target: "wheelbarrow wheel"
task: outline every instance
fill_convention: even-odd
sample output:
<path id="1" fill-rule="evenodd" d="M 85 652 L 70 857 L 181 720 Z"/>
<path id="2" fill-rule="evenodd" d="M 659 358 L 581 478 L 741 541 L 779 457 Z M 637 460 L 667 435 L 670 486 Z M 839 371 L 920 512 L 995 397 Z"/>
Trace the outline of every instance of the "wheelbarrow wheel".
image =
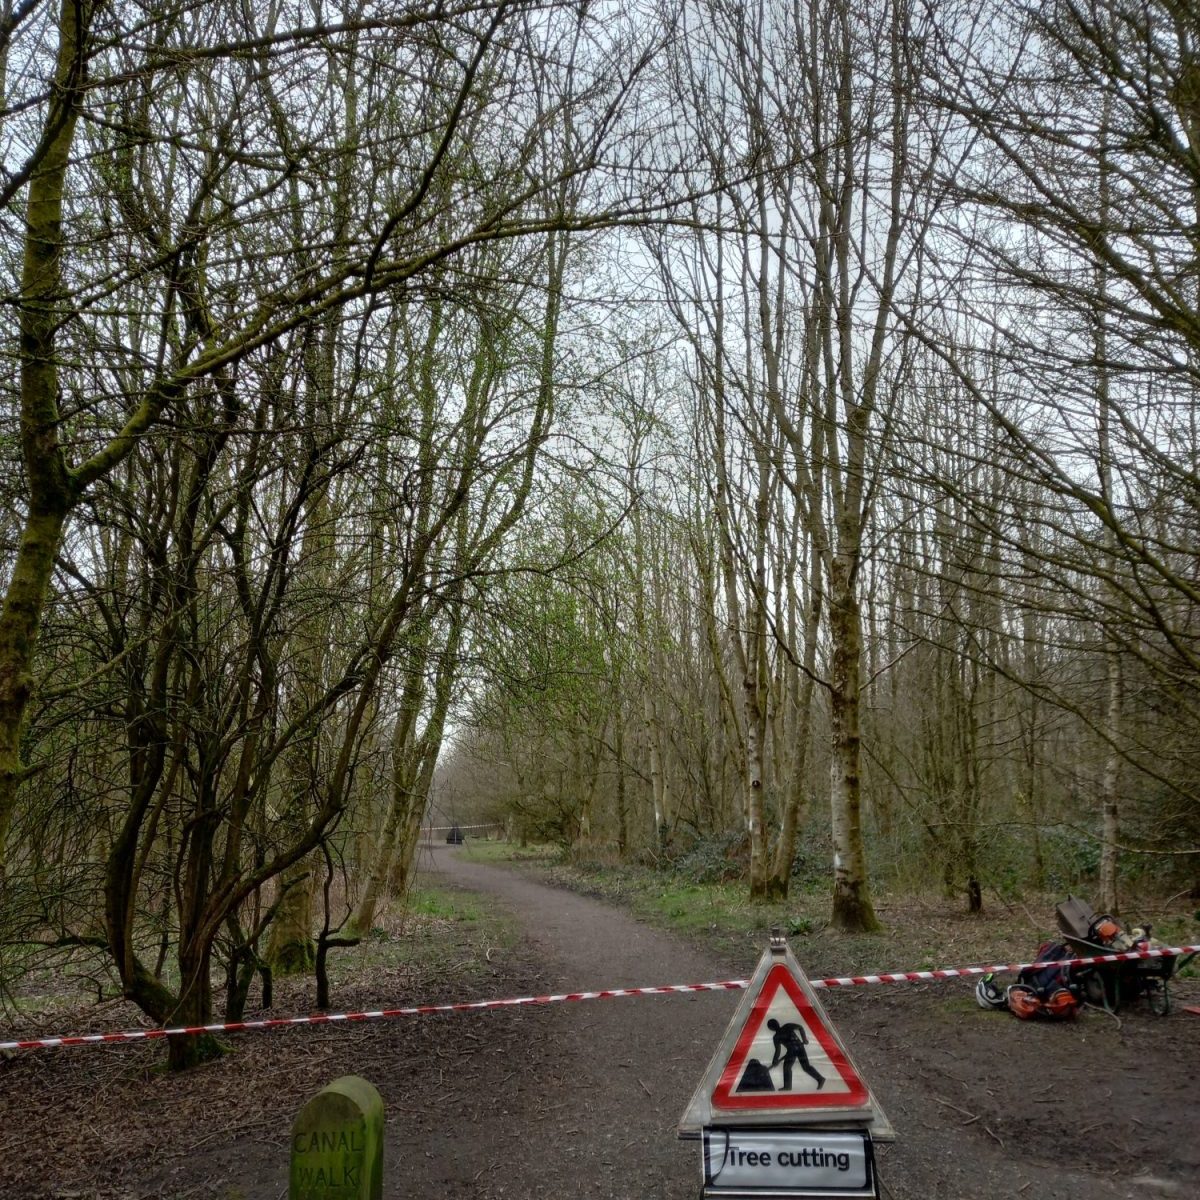
<path id="1" fill-rule="evenodd" d="M 1158 1016 L 1168 1016 L 1170 1009 L 1170 999 L 1168 985 L 1166 979 L 1149 979 L 1145 983 L 1147 1004 L 1151 1013 Z"/>
<path id="2" fill-rule="evenodd" d="M 1084 1001 L 1089 1004 L 1113 1013 L 1119 1008 L 1121 997 L 1120 977 L 1117 973 L 1109 971 L 1091 970 L 1082 980 Z"/>
<path id="3" fill-rule="evenodd" d="M 1094 1006 L 1104 1008 L 1108 1008 L 1108 999 L 1103 978 L 1099 973 L 1092 971 L 1087 974 L 1083 981 L 1083 988 L 1084 998 L 1087 1003 Z"/>

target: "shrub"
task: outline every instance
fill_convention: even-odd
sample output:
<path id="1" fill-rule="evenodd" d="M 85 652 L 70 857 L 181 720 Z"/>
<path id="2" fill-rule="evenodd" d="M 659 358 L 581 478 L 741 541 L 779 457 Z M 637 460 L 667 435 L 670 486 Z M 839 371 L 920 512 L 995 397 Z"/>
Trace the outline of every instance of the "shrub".
<path id="1" fill-rule="evenodd" d="M 748 837 L 743 831 L 734 831 L 698 840 L 671 861 L 670 865 L 676 874 L 692 882 L 705 884 L 733 882 L 746 878 L 748 873 L 749 857 Z"/>

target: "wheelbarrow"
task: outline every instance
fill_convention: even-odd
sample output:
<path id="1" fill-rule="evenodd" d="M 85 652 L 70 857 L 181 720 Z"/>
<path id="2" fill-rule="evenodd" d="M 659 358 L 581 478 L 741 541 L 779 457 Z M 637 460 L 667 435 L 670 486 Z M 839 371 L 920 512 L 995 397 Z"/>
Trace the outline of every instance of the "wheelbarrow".
<path id="1" fill-rule="evenodd" d="M 1167 955 L 1153 958 L 1091 964 L 1071 968 L 1072 983 L 1087 1002 L 1115 1012 L 1128 1002 L 1144 998 L 1151 1013 L 1166 1016 L 1170 1010 L 1169 983 L 1174 974 L 1194 958 L 1195 954 L 1183 956 Z M 1108 914 L 1096 914 L 1086 901 L 1068 895 L 1064 902 L 1056 906 L 1057 923 L 1065 939 L 1080 958 L 1159 948 L 1161 944 L 1154 941 L 1150 925 L 1128 929 Z"/>

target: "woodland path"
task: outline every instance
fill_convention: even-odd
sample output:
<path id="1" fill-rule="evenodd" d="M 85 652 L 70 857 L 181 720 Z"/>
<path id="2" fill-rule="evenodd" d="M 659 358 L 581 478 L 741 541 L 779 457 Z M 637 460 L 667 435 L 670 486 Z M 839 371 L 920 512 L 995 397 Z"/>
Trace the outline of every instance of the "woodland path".
<path id="1" fill-rule="evenodd" d="M 691 1200 L 699 1191 L 699 1145 L 676 1140 L 675 1127 L 737 1004 L 739 992 L 559 1004 L 544 1010 L 497 1014 L 510 1029 L 489 1031 L 488 1022 L 445 1029 L 449 1046 L 459 1032 L 481 1039 L 476 1052 L 458 1060 L 465 1112 L 426 1113 L 410 1156 L 432 1155 L 417 1172 L 432 1186 L 412 1196 L 620 1197 L 626 1200 Z M 1067 1061 L 1055 1070 L 1044 1061 L 1048 1047 L 1071 1057 L 1076 1031 L 1027 1025 L 988 1013 L 946 1014 L 944 986 L 884 989 L 828 996 L 825 1001 L 858 1064 L 901 1136 L 881 1157 L 885 1195 L 901 1200 L 994 1200 L 997 1195 L 1037 1195 L 1045 1200 L 1164 1196 L 1200 1197 L 1200 1162 L 1196 1161 L 1200 1116 L 1193 1087 L 1183 1078 L 1180 1138 L 1192 1122 L 1190 1161 L 1162 1171 L 1162 1158 L 1132 1155 L 1124 1166 L 1082 1170 L 1066 1129 L 1091 1123 L 1088 1104 L 1072 1100 L 1069 1090 L 1082 1085 L 1095 1096 L 1130 1082 L 1129 1067 L 1115 1062 L 1110 1080 L 1086 1075 L 1087 1065 Z M 750 974 L 757 952 L 739 964 L 721 960 L 597 901 L 548 887 L 512 870 L 470 862 L 450 847 L 437 847 L 430 867 L 444 882 L 483 894 L 510 910 L 519 921 L 546 992 L 717 980 Z M 1196 1029 L 1182 1016 L 1149 1026 L 1153 1033 L 1189 1033 L 1194 1063 Z M 1089 1014 L 1093 1042 L 1111 1037 L 1109 1018 Z M 1038 1123 L 1015 1133 L 1003 1110 L 1010 1108 Z M 1061 1087 L 1047 1098 L 1042 1088 L 1057 1079 Z M 994 1115 L 978 1102 L 988 1093 Z"/>
<path id="2" fill-rule="evenodd" d="M 625 1197 L 661 1200 L 696 1196 L 699 1182 L 699 1148 L 678 1140 L 674 1129 L 737 1003 L 740 993 L 699 993 L 564 1004 L 503 1017 L 530 1018 L 527 1044 L 508 1047 L 495 1061 L 511 1079 L 491 1098 L 482 1089 L 477 1113 L 481 1146 L 468 1160 L 445 1165 L 466 1195 Z M 728 966 L 597 901 L 542 884 L 511 870 L 471 862 L 447 846 L 434 850 L 433 867 L 448 883 L 482 893 L 504 905 L 517 919 L 538 972 L 538 991 L 554 992 L 726 979 Z M 481 1168 L 486 1171 L 486 1190 L 467 1187 Z M 487 1040 L 486 1020 L 474 1032 Z"/>
<path id="3" fill-rule="evenodd" d="M 676 1140 L 675 1127 L 738 1003 L 739 992 L 592 1001 L 239 1035 L 229 1055 L 198 1070 L 172 1075 L 160 1071 L 161 1045 L 146 1043 L 27 1053 L 0 1063 L 0 1194 L 21 1200 L 286 1200 L 289 1133 L 294 1114 L 315 1091 L 341 1074 L 362 1074 L 381 1090 L 386 1110 L 385 1197 L 389 1200 L 695 1200 L 700 1186 L 700 1146 Z M 899 1136 L 880 1158 L 886 1200 L 1200 1200 L 1199 1016 L 1090 1012 L 1068 1025 L 1030 1024 L 976 1008 L 968 985 L 955 983 L 847 989 L 822 1000 Z M 751 973 L 762 946 L 710 949 L 652 929 L 611 906 L 543 884 L 515 869 L 473 863 L 454 847 L 422 851 L 429 883 L 476 892 L 515 923 L 519 936 L 478 963 L 478 945 L 460 947 L 487 975 L 462 992 L 454 966 L 422 982 L 359 969 L 334 999 L 341 1011 L 413 1003 L 742 978 Z M 838 940 L 818 935 L 792 943 L 802 964 L 818 956 L 829 974 L 839 970 Z M 92 1030 L 127 1027 L 132 1013 L 103 1007 L 79 1017 Z M 910 967 L 883 937 L 875 970 Z M 1200 1006 L 1200 980 L 1179 985 L 1179 1002 Z M 292 994 L 281 1011 L 303 1011 L 312 998 Z M 460 949 L 446 921 L 448 959 Z"/>

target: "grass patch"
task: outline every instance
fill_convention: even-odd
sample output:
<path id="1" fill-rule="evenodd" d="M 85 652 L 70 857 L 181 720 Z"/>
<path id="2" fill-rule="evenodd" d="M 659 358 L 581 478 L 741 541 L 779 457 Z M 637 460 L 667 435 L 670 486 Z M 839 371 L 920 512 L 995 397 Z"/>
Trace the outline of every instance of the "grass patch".
<path id="1" fill-rule="evenodd" d="M 1152 922 L 1152 932 L 1155 939 L 1167 945 L 1174 946 L 1200 944 L 1200 911 L 1177 914 Z M 1185 979 L 1193 979 L 1200 978 L 1200 957 L 1195 957 L 1177 973 L 1179 977 Z"/>
<path id="2" fill-rule="evenodd" d="M 516 924 L 502 912 L 487 906 L 478 895 L 430 886 L 413 887 L 404 899 L 393 901 L 378 923 L 357 946 L 339 951 L 330 969 L 331 981 L 336 984 L 353 984 L 363 973 L 380 969 L 398 971 L 416 976 L 436 976 L 450 972 L 463 979 L 486 976 L 488 954 L 493 950 L 510 948 L 517 942 Z"/>
<path id="3" fill-rule="evenodd" d="M 476 896 L 427 887 L 414 888 L 410 892 L 403 910 L 404 916 L 410 919 L 432 918 L 470 924 L 479 924 L 485 920 L 484 911 Z"/>
<path id="4" fill-rule="evenodd" d="M 952 1016 L 972 1017 L 983 1012 L 974 997 L 974 988 L 966 995 L 960 990 L 947 993 L 941 996 L 938 1006 L 943 1013 Z"/>
<path id="5" fill-rule="evenodd" d="M 771 928 L 778 926 L 790 937 L 802 937 L 810 933 L 817 923 L 814 913 L 800 910 L 812 908 L 811 898 L 772 904 L 751 904 L 745 886 L 728 883 L 710 884 L 665 881 L 656 873 L 648 873 L 634 882 L 635 908 L 658 924 L 683 933 L 705 931 L 729 936 L 757 933 L 767 936 Z"/>
<path id="6" fill-rule="evenodd" d="M 354 946 L 331 948 L 327 965 L 334 1008 L 354 1003 L 360 992 L 389 994 L 398 989 L 411 997 L 451 979 L 469 984 L 491 979 L 489 955 L 517 945 L 517 927 L 507 914 L 486 904 L 478 895 L 423 885 L 412 890 L 404 900 L 394 900 L 377 915 L 375 926 Z M 0 1031 L 20 1035 L 26 1031 L 68 1025 L 82 1029 L 134 1025 L 144 1019 L 131 1004 L 121 1000 L 108 960 L 94 952 L 78 950 L 23 972 L 5 989 L 0 1014 Z M 299 975 L 275 977 L 274 1012 L 309 1011 L 314 1003 L 315 980 L 311 971 Z M 212 971 L 214 1019 L 221 1020 L 224 1012 L 224 962 L 217 956 Z M 254 978 L 246 1011 L 253 1014 L 261 1002 L 261 978 Z M 177 969 L 169 958 L 162 977 L 168 987 L 177 986 Z"/>
<path id="7" fill-rule="evenodd" d="M 688 936 L 734 941 L 765 940 L 771 928 L 778 925 L 790 938 L 804 938 L 818 931 L 824 923 L 823 896 L 800 890 L 786 901 L 771 904 L 751 903 L 744 884 L 727 882 L 697 882 L 682 873 L 633 864 L 593 863 L 563 863 L 560 851 L 552 847 L 519 848 L 503 841 L 471 844 L 468 855 L 477 861 L 517 863 L 556 885 L 620 905 L 648 923 Z"/>
<path id="8" fill-rule="evenodd" d="M 486 863 L 505 862 L 517 862 L 550 864 L 561 860 L 562 852 L 560 848 L 549 844 L 525 845 L 500 841 L 468 838 L 457 852 L 471 861 Z"/>

